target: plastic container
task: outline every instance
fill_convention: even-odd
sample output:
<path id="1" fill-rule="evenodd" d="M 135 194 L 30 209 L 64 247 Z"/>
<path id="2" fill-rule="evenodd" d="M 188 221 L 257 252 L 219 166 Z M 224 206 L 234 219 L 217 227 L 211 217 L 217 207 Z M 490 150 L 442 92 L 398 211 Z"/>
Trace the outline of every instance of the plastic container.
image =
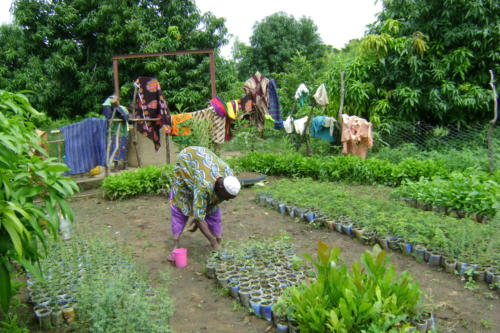
<path id="1" fill-rule="evenodd" d="M 172 251 L 170 256 L 173 263 L 179 268 L 186 267 L 187 265 L 187 249 L 185 248 L 179 248 Z"/>

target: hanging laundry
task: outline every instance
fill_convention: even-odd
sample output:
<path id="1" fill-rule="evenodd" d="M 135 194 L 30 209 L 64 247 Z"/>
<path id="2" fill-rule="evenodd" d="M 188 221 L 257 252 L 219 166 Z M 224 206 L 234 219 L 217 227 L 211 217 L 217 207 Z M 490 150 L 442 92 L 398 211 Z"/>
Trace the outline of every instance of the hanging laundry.
<path id="1" fill-rule="evenodd" d="M 204 120 L 212 124 L 212 138 L 215 143 L 223 143 L 225 139 L 225 117 L 221 117 L 215 110 L 212 106 L 202 110 L 191 112 L 194 119 Z"/>
<path id="2" fill-rule="evenodd" d="M 343 153 L 347 154 L 360 156 L 362 158 L 366 158 L 367 148 L 371 148 L 373 146 L 372 131 L 372 124 L 366 120 L 355 116 L 350 116 L 346 114 L 342 114 L 342 130 L 341 141 L 343 144 Z"/>
<path id="3" fill-rule="evenodd" d="M 102 114 L 107 118 L 105 119 L 110 120 L 113 115 L 113 111 L 115 111 L 115 118 L 125 120 L 121 124 L 121 126 L 117 126 L 121 123 L 119 122 L 112 122 L 111 128 L 113 136 L 117 134 L 118 127 L 120 127 L 120 131 L 117 135 L 127 137 L 129 129 L 128 123 L 129 117 L 129 112 L 127 108 L 121 105 L 118 105 L 118 101 L 115 95 L 110 95 L 102 104 Z"/>
<path id="4" fill-rule="evenodd" d="M 251 112 L 253 108 L 253 102 L 251 94 L 248 94 L 239 100 L 240 109 L 245 112 L 241 117 L 242 117 L 247 113 Z"/>
<path id="5" fill-rule="evenodd" d="M 66 173 L 70 174 L 77 174 L 87 172 L 99 165 L 106 165 L 106 133 L 107 123 L 106 119 L 88 118 L 83 121 L 62 127 L 61 132 L 65 141 L 65 154 L 66 158 L 65 162 L 71 170 Z"/>
<path id="6" fill-rule="evenodd" d="M 110 95 L 102 104 L 102 112 L 108 121 L 113 117 L 113 112 L 115 112 L 114 118 L 118 119 L 122 119 L 122 122 L 111 122 L 111 134 L 112 132 L 111 142 L 110 157 L 113 156 L 112 160 L 124 166 L 127 160 L 129 127 L 128 123 L 129 117 L 129 112 L 127 108 L 118 104 L 118 100 L 115 95 Z"/>
<path id="7" fill-rule="evenodd" d="M 313 97 L 318 105 L 322 106 L 322 109 L 325 110 L 326 105 L 330 104 L 329 103 L 329 102 L 325 85 L 324 83 L 320 85 L 317 90 Z"/>
<path id="8" fill-rule="evenodd" d="M 125 163 L 127 162 L 128 148 L 128 136 L 119 136 L 113 135 L 111 140 L 110 159 L 113 157 L 112 160 L 118 162 L 118 163 L 121 167 L 125 167 Z"/>
<path id="9" fill-rule="evenodd" d="M 265 116 L 265 127 L 271 129 L 273 129 L 275 126 L 275 121 L 271 115 L 267 114 Z"/>
<path id="10" fill-rule="evenodd" d="M 305 84 L 303 83 L 301 83 L 296 91 L 295 95 L 295 99 L 298 100 L 300 107 L 302 107 L 305 105 L 305 101 L 308 95 L 309 95 L 309 91 Z"/>
<path id="11" fill-rule="evenodd" d="M 305 124 L 307 121 L 308 117 L 306 116 L 304 117 L 293 121 L 294 127 L 297 134 L 301 135 L 304 133 L 305 129 Z"/>
<path id="12" fill-rule="evenodd" d="M 291 134 L 293 131 L 293 118 L 290 116 L 289 115 L 283 124 L 286 132 L 286 133 Z"/>
<path id="13" fill-rule="evenodd" d="M 169 125 L 164 126 L 163 128 L 166 129 L 166 132 L 173 136 L 185 136 L 190 134 L 190 128 L 187 126 L 179 126 L 183 123 L 187 121 L 193 117 L 192 113 L 178 113 L 180 114 L 175 114 L 171 115 L 171 128 L 169 132 Z"/>
<path id="14" fill-rule="evenodd" d="M 325 127 L 325 121 L 327 117 L 325 116 L 318 116 L 311 119 L 311 126 L 310 133 L 311 137 L 318 138 L 325 140 L 329 142 L 333 142 L 334 140 L 333 135 L 333 131 L 331 135 L 330 133 L 330 129 L 329 127 Z"/>
<path id="15" fill-rule="evenodd" d="M 334 128 L 337 121 L 334 117 L 325 117 L 325 122 L 323 126 L 330 129 L 329 130 L 330 136 L 334 137 L 333 136 Z"/>
<path id="16" fill-rule="evenodd" d="M 233 136 L 232 131 L 233 123 L 237 116 L 239 112 L 239 100 L 234 100 L 226 103 L 226 108 L 227 112 L 225 132 L 225 141 L 229 141 L 231 140 Z"/>
<path id="17" fill-rule="evenodd" d="M 278 96 L 278 91 L 276 83 L 274 79 L 269 80 L 269 112 L 270 116 L 274 119 L 274 127 L 275 129 L 279 129 L 283 128 L 283 124 L 282 115 L 280 104 Z"/>
<path id="18" fill-rule="evenodd" d="M 138 111 L 136 117 L 137 119 L 146 118 L 154 119 L 158 118 L 158 120 L 152 121 L 137 121 L 137 130 L 154 142 L 155 150 L 158 151 L 161 145 L 160 141 L 159 130 L 165 125 L 169 125 L 169 118 L 166 116 L 170 114 L 159 83 L 156 78 L 146 77 L 139 77 L 135 82 L 139 87 L 137 98 Z M 168 131 L 168 126 L 163 130 Z"/>
<path id="19" fill-rule="evenodd" d="M 269 79 L 263 76 L 257 71 L 252 77 L 247 80 L 243 86 L 246 96 L 250 95 L 253 102 L 253 107 L 252 111 L 247 111 L 243 116 L 248 115 L 250 122 L 256 126 L 260 132 L 264 126 L 265 122 L 265 115 L 269 113 L 268 111 L 269 103 L 269 90 L 268 92 Z"/>

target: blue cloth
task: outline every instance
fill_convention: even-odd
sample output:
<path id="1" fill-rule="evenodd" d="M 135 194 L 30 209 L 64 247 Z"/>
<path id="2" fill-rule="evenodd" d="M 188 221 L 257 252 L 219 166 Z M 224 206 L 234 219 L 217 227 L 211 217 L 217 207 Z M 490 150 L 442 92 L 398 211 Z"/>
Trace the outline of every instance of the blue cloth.
<path id="1" fill-rule="evenodd" d="M 87 172 L 95 167 L 99 165 L 106 165 L 106 132 L 107 128 L 106 119 L 89 118 L 80 122 L 65 126 L 60 129 L 62 133 L 65 141 L 65 147 L 66 163 L 71 170 L 67 174 L 77 174 Z"/>
<path id="2" fill-rule="evenodd" d="M 276 83 L 274 79 L 270 79 L 268 88 L 269 98 L 269 107 L 268 109 L 269 113 L 274 120 L 274 125 L 275 129 L 279 129 L 283 128 L 283 124 L 282 115 L 280 104 L 278 97 L 278 93 Z"/>
<path id="3" fill-rule="evenodd" d="M 330 128 L 328 127 L 324 127 L 326 116 L 318 116 L 311 119 L 311 126 L 310 133 L 311 137 L 318 138 L 331 142 L 335 140 L 334 139 L 330 134 Z"/>
<path id="4" fill-rule="evenodd" d="M 127 160 L 128 144 L 128 137 L 123 136 L 119 136 L 118 139 L 118 148 L 114 156 L 114 161 L 118 161 L 126 162 Z M 112 154 L 115 149 L 116 135 L 113 135 L 112 137 L 110 154 Z"/>

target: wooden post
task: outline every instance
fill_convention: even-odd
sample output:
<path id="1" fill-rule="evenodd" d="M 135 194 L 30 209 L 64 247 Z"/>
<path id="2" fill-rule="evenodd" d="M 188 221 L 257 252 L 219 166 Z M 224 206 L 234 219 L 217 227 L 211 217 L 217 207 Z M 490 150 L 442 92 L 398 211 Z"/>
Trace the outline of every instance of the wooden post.
<path id="1" fill-rule="evenodd" d="M 343 70 L 340 74 L 341 86 L 340 92 L 341 94 L 340 99 L 340 103 L 338 117 L 337 122 L 339 125 L 339 126 L 341 130 L 342 120 L 343 109 L 344 99 L 344 72 Z"/>
<path id="2" fill-rule="evenodd" d="M 167 164 L 169 164 L 171 163 L 170 152 L 170 135 L 167 133 L 165 133 L 165 141 L 166 147 L 165 145 L 166 151 L 166 160 Z"/>
<path id="3" fill-rule="evenodd" d="M 57 144 L 58 158 L 58 162 L 60 163 L 62 162 L 61 149 L 61 133 L 60 130 L 57 134 L 57 140 L 58 140 Z"/>
<path id="4" fill-rule="evenodd" d="M 116 153 L 119 149 L 119 145 L 120 135 L 119 135 L 121 128 L 121 122 L 118 123 L 117 132 L 115 133 L 117 133 L 115 141 L 115 148 L 113 152 L 112 152 L 110 157 L 109 158 L 109 163 L 110 165 L 113 161 Z"/>
<path id="5" fill-rule="evenodd" d="M 309 112 L 308 118 L 306 121 L 304 131 L 298 141 L 298 144 L 296 149 L 298 153 L 300 149 L 300 147 L 301 145 L 304 140 L 307 140 L 306 135 L 311 118 L 313 113 L 314 107 L 316 103 L 314 101 Z M 306 153 L 309 154 L 309 147 L 307 143 L 308 148 Z"/>
<path id="6" fill-rule="evenodd" d="M 112 123 L 116 112 L 116 108 L 114 106 L 112 116 L 108 122 L 108 137 L 107 144 L 108 142 L 106 153 L 106 158 L 105 175 L 106 177 L 109 176 L 109 159 L 111 147 L 111 141 Z"/>
<path id="7" fill-rule="evenodd" d="M 293 137 L 294 133 L 293 114 L 296 110 L 297 105 L 297 101 L 295 98 L 294 104 L 292 110 L 291 110 L 289 115 L 291 119 L 292 125 L 292 132 L 290 134 L 290 140 L 292 143 L 293 145 L 294 139 L 293 141 L 294 135 Z"/>
<path id="8" fill-rule="evenodd" d="M 494 117 L 490 122 L 490 124 L 488 132 L 488 149 L 489 165 L 490 173 L 493 173 L 494 169 L 493 165 L 492 142 L 492 135 L 493 129 L 498 118 L 498 96 L 496 90 L 496 88 L 494 82 L 494 74 L 492 70 L 489 70 L 490 74 L 490 85 L 492 89 L 493 100 L 494 104 Z"/>

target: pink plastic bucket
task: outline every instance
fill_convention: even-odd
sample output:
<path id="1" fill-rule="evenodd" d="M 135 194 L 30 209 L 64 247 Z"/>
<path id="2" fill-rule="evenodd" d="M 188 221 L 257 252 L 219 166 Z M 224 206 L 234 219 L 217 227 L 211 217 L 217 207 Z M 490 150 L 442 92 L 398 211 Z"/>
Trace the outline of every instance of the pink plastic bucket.
<path id="1" fill-rule="evenodd" d="M 175 262 L 176 267 L 182 268 L 187 266 L 187 249 L 185 248 L 180 248 L 173 250 L 171 253 L 171 259 L 174 264 Z"/>

